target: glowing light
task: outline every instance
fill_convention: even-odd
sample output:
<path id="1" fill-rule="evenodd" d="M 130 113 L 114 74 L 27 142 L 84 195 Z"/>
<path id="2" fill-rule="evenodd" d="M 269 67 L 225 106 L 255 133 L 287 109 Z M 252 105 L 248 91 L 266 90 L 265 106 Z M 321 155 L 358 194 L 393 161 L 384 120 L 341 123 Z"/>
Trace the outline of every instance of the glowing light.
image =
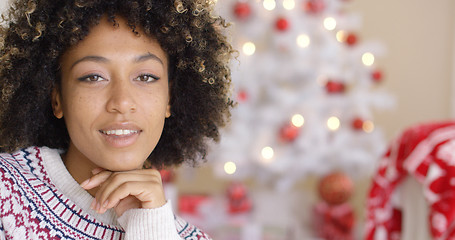
<path id="1" fill-rule="evenodd" d="M 229 161 L 224 164 L 224 170 L 227 174 L 231 175 L 235 173 L 237 168 L 236 164 L 233 162 Z"/>
<path id="2" fill-rule="evenodd" d="M 330 130 L 335 131 L 339 129 L 340 125 L 340 120 L 336 117 L 332 116 L 334 117 L 330 117 L 327 121 L 327 126 Z"/>
<path id="3" fill-rule="evenodd" d="M 265 9 L 270 11 L 275 9 L 276 5 L 276 4 L 275 0 L 264 0 L 263 3 L 263 5 Z"/>
<path id="4" fill-rule="evenodd" d="M 273 148 L 269 147 L 264 147 L 261 152 L 262 157 L 266 160 L 269 161 L 273 158 L 274 154 L 274 152 Z"/>
<path id="5" fill-rule="evenodd" d="M 295 114 L 292 118 L 291 120 L 292 124 L 296 127 L 302 127 L 304 124 L 304 118 L 303 116 L 299 114 Z"/>
<path id="6" fill-rule="evenodd" d="M 323 23 L 325 28 L 330 31 L 335 29 L 337 24 L 336 20 L 332 17 L 328 17 L 326 18 L 325 18 Z"/>
<path id="7" fill-rule="evenodd" d="M 362 54 L 362 61 L 364 65 L 369 66 L 373 65 L 375 60 L 375 58 L 373 54 L 369 52 Z"/>
<path id="8" fill-rule="evenodd" d="M 364 121 L 363 126 L 362 124 L 362 128 L 365 132 L 370 133 L 374 130 L 374 123 L 371 121 Z"/>
<path id="9" fill-rule="evenodd" d="M 341 30 L 337 32 L 336 37 L 337 41 L 340 42 L 345 42 L 347 37 L 347 35 L 346 31 L 342 30 Z"/>
<path id="10" fill-rule="evenodd" d="M 304 34 L 302 34 L 297 37 L 297 41 L 296 41 L 298 46 L 302 48 L 304 48 L 308 47 L 310 43 L 310 39 L 308 35 Z"/>
<path id="11" fill-rule="evenodd" d="M 243 46 L 243 48 L 242 48 L 245 55 L 250 56 L 254 54 L 256 49 L 256 47 L 254 43 L 250 42 L 246 42 Z"/>
<path id="12" fill-rule="evenodd" d="M 295 1 L 293 0 L 284 0 L 283 3 L 283 7 L 287 10 L 291 10 L 295 8 Z"/>

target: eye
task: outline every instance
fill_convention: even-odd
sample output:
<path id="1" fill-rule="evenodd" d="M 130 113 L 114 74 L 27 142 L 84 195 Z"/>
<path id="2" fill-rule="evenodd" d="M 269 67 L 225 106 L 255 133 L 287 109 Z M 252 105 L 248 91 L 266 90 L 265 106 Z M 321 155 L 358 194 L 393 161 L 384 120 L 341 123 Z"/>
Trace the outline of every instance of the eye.
<path id="1" fill-rule="evenodd" d="M 142 82 L 148 83 L 153 82 L 159 80 L 159 77 L 153 76 L 155 75 L 147 74 L 143 74 L 135 78 L 135 80 Z"/>
<path id="2" fill-rule="evenodd" d="M 98 75 L 86 75 L 88 76 L 84 76 L 80 78 L 78 78 L 79 81 L 90 82 L 96 82 L 105 80 L 104 78 Z"/>

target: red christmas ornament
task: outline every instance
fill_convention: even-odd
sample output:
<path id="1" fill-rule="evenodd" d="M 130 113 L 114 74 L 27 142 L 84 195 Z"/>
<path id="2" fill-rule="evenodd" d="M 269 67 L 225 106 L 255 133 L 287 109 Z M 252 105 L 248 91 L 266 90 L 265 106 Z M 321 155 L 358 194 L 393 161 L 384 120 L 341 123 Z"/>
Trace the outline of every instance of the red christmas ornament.
<path id="1" fill-rule="evenodd" d="M 237 95 L 237 98 L 239 102 L 243 102 L 247 101 L 249 97 L 247 92 L 244 90 L 240 90 Z"/>
<path id="2" fill-rule="evenodd" d="M 234 14 L 238 19 L 243 20 L 247 19 L 251 14 L 251 8 L 249 4 L 245 2 L 237 2 L 234 6 L 234 10 L 233 8 Z"/>
<path id="3" fill-rule="evenodd" d="M 376 82 L 381 82 L 383 77 L 382 71 L 378 70 L 374 70 L 376 71 L 373 71 L 371 75 L 372 79 Z"/>
<path id="4" fill-rule="evenodd" d="M 286 19 L 282 17 L 281 17 L 276 20 L 275 26 L 278 31 L 283 31 L 281 32 L 288 30 L 290 26 L 289 21 Z"/>
<path id="5" fill-rule="evenodd" d="M 162 181 L 164 183 L 168 183 L 173 181 L 174 175 L 172 171 L 168 169 L 163 169 L 159 171 L 161 175 Z"/>
<path id="6" fill-rule="evenodd" d="M 352 46 L 356 44 L 357 42 L 357 36 L 355 34 L 351 33 L 346 37 L 346 43 L 350 46 Z"/>
<path id="7" fill-rule="evenodd" d="M 315 14 L 322 12 L 325 8 L 325 4 L 324 0 L 306 0 L 308 1 L 304 2 L 304 9 L 305 11 L 310 13 Z"/>
<path id="8" fill-rule="evenodd" d="M 229 186 L 227 191 L 227 195 L 229 202 L 229 212 L 232 213 L 243 213 L 248 212 L 250 211 L 252 207 L 252 203 L 248 196 L 247 189 L 243 184 L 239 183 L 234 183 Z"/>
<path id="9" fill-rule="evenodd" d="M 325 87 L 327 92 L 331 94 L 341 93 L 345 92 L 345 84 L 341 82 L 329 80 L 327 82 Z"/>
<path id="10" fill-rule="evenodd" d="M 291 124 L 285 124 L 280 130 L 280 139 L 284 141 L 285 142 L 291 142 L 295 140 L 299 135 L 299 128 Z"/>
<path id="11" fill-rule="evenodd" d="M 316 234 L 320 239 L 331 240 L 354 240 L 354 233 L 353 229 L 355 224 L 355 217 L 354 212 L 352 206 L 348 203 L 341 204 L 337 205 L 330 205 L 324 202 L 320 202 L 314 206 L 313 226 Z"/>
<path id="12" fill-rule="evenodd" d="M 327 175 L 320 180 L 319 184 L 319 188 L 318 188 L 320 196 L 324 201 L 330 205 L 336 205 L 344 203 L 349 199 L 353 191 L 353 184 L 350 178 L 346 175 L 340 172 L 334 172 Z"/>
<path id="13" fill-rule="evenodd" d="M 364 120 L 360 118 L 355 118 L 352 122 L 352 127 L 356 130 L 362 130 L 363 128 L 363 126 Z"/>
<path id="14" fill-rule="evenodd" d="M 209 197 L 204 195 L 183 195 L 179 197 L 178 204 L 179 213 L 183 214 L 198 215 L 198 210 L 201 205 L 208 201 L 209 201 Z"/>

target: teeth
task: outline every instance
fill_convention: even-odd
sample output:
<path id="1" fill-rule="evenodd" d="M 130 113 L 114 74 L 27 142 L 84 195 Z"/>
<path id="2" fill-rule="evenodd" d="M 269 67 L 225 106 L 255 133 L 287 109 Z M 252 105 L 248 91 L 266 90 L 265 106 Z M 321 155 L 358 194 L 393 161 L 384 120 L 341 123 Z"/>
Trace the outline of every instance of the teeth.
<path id="1" fill-rule="evenodd" d="M 119 136 L 133 134 L 138 133 L 138 131 L 136 130 L 126 130 L 119 129 L 115 130 L 103 131 L 101 132 L 107 135 L 114 135 Z"/>

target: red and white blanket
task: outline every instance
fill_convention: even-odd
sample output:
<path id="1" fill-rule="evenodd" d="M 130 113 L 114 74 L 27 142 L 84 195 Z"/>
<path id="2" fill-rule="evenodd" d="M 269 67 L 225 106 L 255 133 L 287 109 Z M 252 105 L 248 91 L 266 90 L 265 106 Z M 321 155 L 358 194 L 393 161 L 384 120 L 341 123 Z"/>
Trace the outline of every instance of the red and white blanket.
<path id="1" fill-rule="evenodd" d="M 400 207 L 393 204 L 390 197 L 406 177 L 413 177 L 424 187 L 422 194 L 428 203 L 429 209 L 428 224 L 432 237 L 437 240 L 455 239 L 455 122 L 448 121 L 424 124 L 412 127 L 403 132 L 398 138 L 394 140 L 380 162 L 367 199 L 367 217 L 365 239 L 370 240 L 388 239 L 393 240 L 401 239 L 402 221 L 402 211 Z"/>

